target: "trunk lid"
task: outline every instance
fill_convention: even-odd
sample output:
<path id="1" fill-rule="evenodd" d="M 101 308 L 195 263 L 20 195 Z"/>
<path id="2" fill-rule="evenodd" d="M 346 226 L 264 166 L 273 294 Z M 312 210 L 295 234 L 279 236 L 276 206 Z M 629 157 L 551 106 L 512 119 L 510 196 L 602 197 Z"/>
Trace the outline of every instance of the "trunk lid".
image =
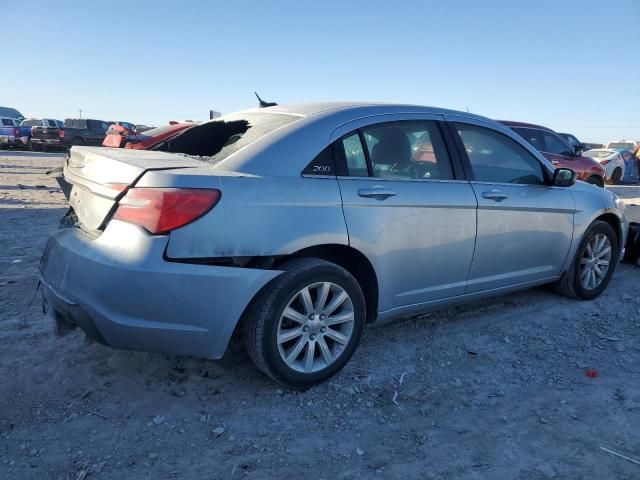
<path id="1" fill-rule="evenodd" d="M 71 186 L 68 200 L 80 224 L 86 230 L 99 231 L 112 212 L 117 202 L 124 194 L 127 188 L 133 185 L 146 171 L 202 167 L 203 162 L 190 158 L 164 152 L 142 151 L 96 147 L 73 147 L 64 166 L 64 180 Z"/>

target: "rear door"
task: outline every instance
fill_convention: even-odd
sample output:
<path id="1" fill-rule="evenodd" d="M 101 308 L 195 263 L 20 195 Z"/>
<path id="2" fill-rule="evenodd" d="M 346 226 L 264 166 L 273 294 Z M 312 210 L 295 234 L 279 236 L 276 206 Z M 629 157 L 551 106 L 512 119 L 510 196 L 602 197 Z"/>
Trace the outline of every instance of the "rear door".
<path id="1" fill-rule="evenodd" d="M 491 123 L 465 117 L 447 115 L 456 134 L 478 203 L 478 232 L 474 257 L 468 281 L 467 293 L 489 290 L 548 279 L 560 274 L 570 248 L 573 232 L 574 199 L 569 189 L 549 185 L 550 173 L 531 148 L 506 129 L 497 130 Z"/>
<path id="2" fill-rule="evenodd" d="M 333 133 L 340 138 L 333 145 L 350 244 L 364 253 L 374 263 L 379 285 L 379 312 L 410 306 L 419 310 L 419 304 L 463 294 L 473 254 L 476 230 L 476 200 L 469 182 L 464 179 L 458 159 L 447 149 L 440 123 L 441 115 L 406 115 L 371 117 L 347 124 Z"/>

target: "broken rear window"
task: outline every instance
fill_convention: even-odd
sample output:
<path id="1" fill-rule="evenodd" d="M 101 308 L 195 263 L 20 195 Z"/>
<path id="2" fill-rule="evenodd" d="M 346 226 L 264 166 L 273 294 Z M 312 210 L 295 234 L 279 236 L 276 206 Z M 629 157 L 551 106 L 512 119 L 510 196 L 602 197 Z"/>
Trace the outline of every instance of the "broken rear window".
<path id="1" fill-rule="evenodd" d="M 228 115 L 222 118 L 204 123 L 188 129 L 176 136 L 162 143 L 156 150 L 164 151 L 208 158 L 202 159 L 210 163 L 217 163 L 244 147 L 277 129 L 297 120 L 301 117 L 291 115 L 267 113 L 238 113 Z"/>

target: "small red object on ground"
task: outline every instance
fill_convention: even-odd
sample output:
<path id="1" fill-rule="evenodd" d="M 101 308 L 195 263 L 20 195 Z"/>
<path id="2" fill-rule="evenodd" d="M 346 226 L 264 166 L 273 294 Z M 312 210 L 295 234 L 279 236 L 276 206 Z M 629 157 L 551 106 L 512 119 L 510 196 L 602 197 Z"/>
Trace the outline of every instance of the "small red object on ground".
<path id="1" fill-rule="evenodd" d="M 595 370 L 590 368 L 585 371 L 585 373 L 586 375 L 591 378 L 595 378 L 598 376 L 598 372 Z"/>

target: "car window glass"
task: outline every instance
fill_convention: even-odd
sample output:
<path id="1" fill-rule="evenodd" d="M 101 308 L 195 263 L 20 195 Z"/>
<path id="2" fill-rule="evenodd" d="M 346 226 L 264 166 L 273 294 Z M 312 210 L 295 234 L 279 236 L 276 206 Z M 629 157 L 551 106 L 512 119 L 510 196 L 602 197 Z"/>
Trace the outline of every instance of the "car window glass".
<path id="1" fill-rule="evenodd" d="M 540 131 L 541 134 L 544 140 L 545 149 L 541 150 L 550 153 L 566 156 L 571 156 L 572 152 L 568 145 L 560 139 L 550 132 Z"/>
<path id="2" fill-rule="evenodd" d="M 351 176 L 368 176 L 368 172 L 365 153 L 357 131 L 343 138 L 340 142 L 349 174 Z"/>
<path id="3" fill-rule="evenodd" d="M 67 128 L 72 128 L 83 129 L 87 128 L 87 121 L 82 119 L 66 119 L 64 123 L 64 127 Z"/>
<path id="4" fill-rule="evenodd" d="M 535 156 L 513 139 L 502 133 L 491 129 L 468 124 L 456 123 L 456 127 L 467 153 L 476 181 L 523 184 L 544 184 L 545 180 L 541 164 Z"/>
<path id="5" fill-rule="evenodd" d="M 48 125 L 51 127 L 56 127 L 58 126 L 56 122 L 52 120 L 48 120 Z"/>
<path id="6" fill-rule="evenodd" d="M 399 121 L 370 126 L 362 129 L 372 168 L 373 176 L 385 178 L 422 179 L 439 179 L 446 180 L 453 179 L 451 163 L 437 123 L 433 121 Z"/>
<path id="7" fill-rule="evenodd" d="M 5 126 L 13 126 L 13 124 L 11 120 L 9 119 L 2 119 L 2 125 Z"/>
<path id="8" fill-rule="evenodd" d="M 541 134 L 540 130 L 530 128 L 514 127 L 512 129 L 538 151 L 545 151 L 546 145 L 545 147 L 544 139 Z"/>

